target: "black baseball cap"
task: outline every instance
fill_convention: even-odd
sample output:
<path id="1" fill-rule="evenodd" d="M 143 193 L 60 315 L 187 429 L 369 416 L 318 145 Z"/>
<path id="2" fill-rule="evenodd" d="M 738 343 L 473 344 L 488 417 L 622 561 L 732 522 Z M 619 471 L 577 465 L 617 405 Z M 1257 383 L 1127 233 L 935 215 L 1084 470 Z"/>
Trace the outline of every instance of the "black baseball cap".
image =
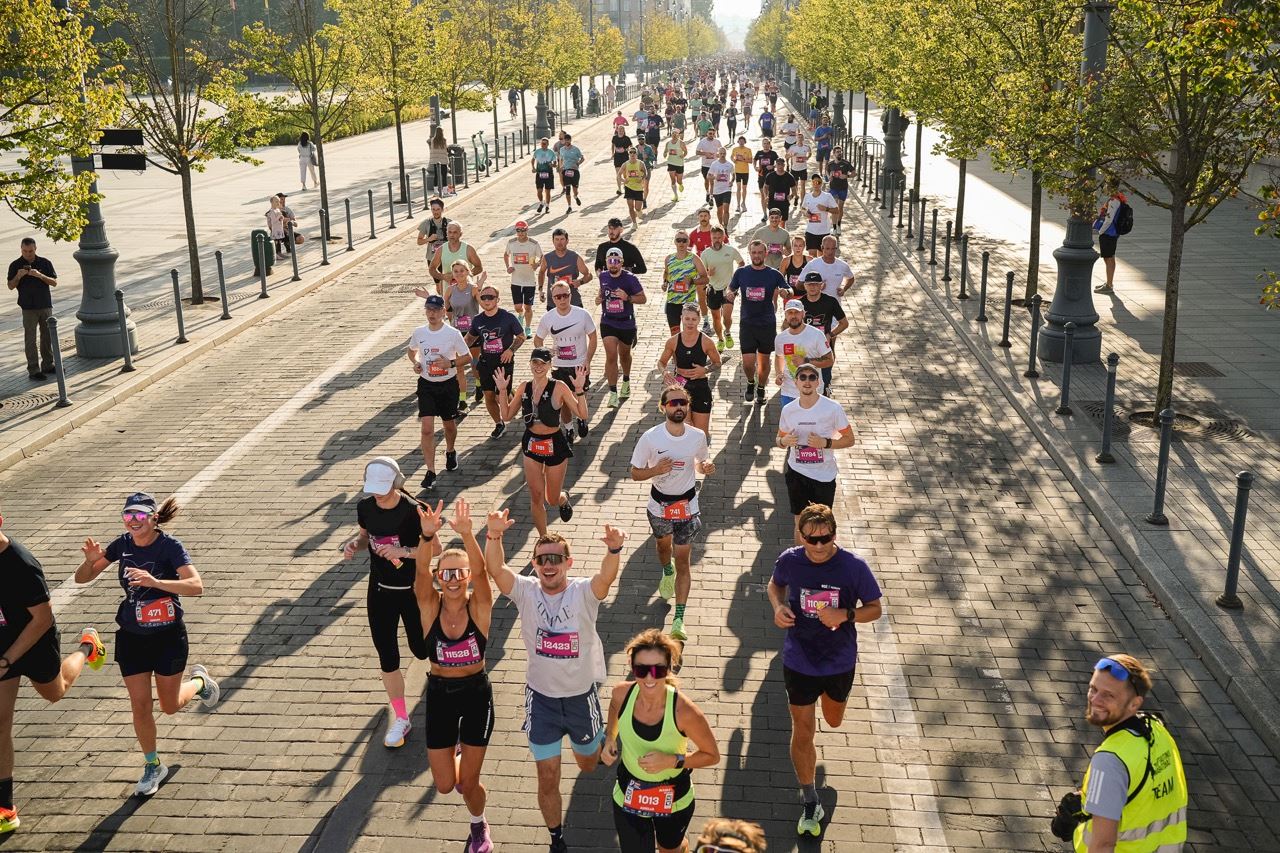
<path id="1" fill-rule="evenodd" d="M 812 271 L 813 272 L 805 273 L 803 281 L 806 283 L 812 282 L 823 283 L 824 281 L 823 277 L 820 272 Z"/>
<path id="2" fill-rule="evenodd" d="M 549 348 L 541 347 L 535 347 L 530 353 L 529 357 L 531 361 L 540 361 L 548 363 L 552 362 L 552 354 Z"/>

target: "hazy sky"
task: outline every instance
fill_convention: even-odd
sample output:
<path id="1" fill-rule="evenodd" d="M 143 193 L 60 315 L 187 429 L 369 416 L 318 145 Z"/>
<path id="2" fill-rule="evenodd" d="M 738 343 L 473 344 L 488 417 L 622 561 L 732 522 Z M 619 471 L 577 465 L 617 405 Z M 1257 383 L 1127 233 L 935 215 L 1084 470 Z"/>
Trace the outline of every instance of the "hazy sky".
<path id="1" fill-rule="evenodd" d="M 747 26 L 758 14 L 760 10 L 760 0 L 714 0 L 714 17 L 735 47 L 741 47 Z"/>

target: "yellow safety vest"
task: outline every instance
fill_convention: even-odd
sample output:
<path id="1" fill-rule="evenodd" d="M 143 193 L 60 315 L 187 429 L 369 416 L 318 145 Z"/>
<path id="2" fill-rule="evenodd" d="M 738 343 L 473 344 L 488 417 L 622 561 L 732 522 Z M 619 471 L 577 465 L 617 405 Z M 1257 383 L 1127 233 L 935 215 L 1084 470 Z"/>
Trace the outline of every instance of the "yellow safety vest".
<path id="1" fill-rule="evenodd" d="M 1136 719 L 1136 727 L 1123 726 L 1110 732 L 1096 751 L 1113 753 L 1126 765 L 1130 783 L 1129 799 L 1124 807 L 1118 829 L 1116 853 L 1179 853 L 1187 838 L 1186 816 L 1188 803 L 1187 784 L 1178 748 L 1162 721 L 1153 716 L 1144 715 Z M 1076 826 L 1073 848 L 1079 853 L 1087 853 L 1092 834 L 1092 818 Z M 1082 791 L 1082 801 L 1088 801 L 1089 774 L 1086 770 Z M 1142 725 L 1149 725 L 1150 741 L 1141 734 Z"/>

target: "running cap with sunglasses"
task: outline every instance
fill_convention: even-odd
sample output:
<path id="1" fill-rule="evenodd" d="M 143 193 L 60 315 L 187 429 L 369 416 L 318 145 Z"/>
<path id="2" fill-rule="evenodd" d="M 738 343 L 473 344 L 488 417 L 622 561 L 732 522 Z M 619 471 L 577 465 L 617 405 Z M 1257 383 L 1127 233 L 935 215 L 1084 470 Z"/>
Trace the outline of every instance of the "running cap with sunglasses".
<path id="1" fill-rule="evenodd" d="M 374 495 L 385 495 L 403 486 L 405 478 L 397 462 L 392 458 L 383 456 L 375 458 L 366 464 L 364 471 L 364 481 L 363 488 L 364 492 Z"/>
<path id="2" fill-rule="evenodd" d="M 514 223 L 514 228 L 519 229 L 527 229 L 528 225 L 526 221 L 521 220 Z"/>
<path id="3" fill-rule="evenodd" d="M 791 299 L 786 301 L 784 308 L 784 312 L 794 311 L 798 311 L 802 313 L 805 311 L 805 307 L 801 301 L 797 299 Z"/>
<path id="4" fill-rule="evenodd" d="M 616 257 L 620 259 L 624 257 L 622 250 L 616 247 L 614 247 L 607 250 L 605 254 L 606 259 L 613 257 Z"/>
<path id="5" fill-rule="evenodd" d="M 800 366 L 796 369 L 795 378 L 798 379 L 803 375 L 811 375 L 814 379 L 818 378 L 820 374 L 817 368 L 810 364 L 805 364 Z"/>
<path id="6" fill-rule="evenodd" d="M 531 352 L 529 357 L 531 361 L 539 361 L 549 363 L 552 361 L 552 354 L 549 348 L 541 347 L 536 347 Z"/>
<path id="7" fill-rule="evenodd" d="M 147 493 L 140 492 L 129 495 L 126 499 L 123 512 L 144 512 L 149 514 L 153 514 L 157 512 L 157 503 L 155 498 Z"/>

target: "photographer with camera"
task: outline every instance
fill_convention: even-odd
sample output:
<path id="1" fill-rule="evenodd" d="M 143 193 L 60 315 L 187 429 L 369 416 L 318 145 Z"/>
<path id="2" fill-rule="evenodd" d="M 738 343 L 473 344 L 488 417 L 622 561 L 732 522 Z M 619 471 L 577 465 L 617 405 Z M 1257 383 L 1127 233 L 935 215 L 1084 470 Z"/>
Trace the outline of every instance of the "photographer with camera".
<path id="1" fill-rule="evenodd" d="M 48 322 L 53 313 L 51 289 L 58 284 L 52 262 L 36 254 L 36 241 L 29 236 L 21 240 L 21 256 L 10 264 L 7 275 L 8 289 L 18 291 L 18 304 L 22 311 L 25 349 L 29 377 L 34 381 L 41 381 L 54 371 L 50 331 Z M 37 349 L 37 334 L 40 343 Z"/>
<path id="2" fill-rule="evenodd" d="M 1160 716 L 1139 711 L 1152 687 L 1152 676 L 1139 660 L 1123 653 L 1102 658 L 1094 667 L 1087 694 L 1086 720 L 1106 733 L 1091 760 L 1081 789 L 1064 796 L 1052 821 L 1052 834 L 1065 841 L 1071 841 L 1077 853 L 1173 853 L 1181 850 L 1187 838 L 1188 789 L 1178 748 Z"/>

